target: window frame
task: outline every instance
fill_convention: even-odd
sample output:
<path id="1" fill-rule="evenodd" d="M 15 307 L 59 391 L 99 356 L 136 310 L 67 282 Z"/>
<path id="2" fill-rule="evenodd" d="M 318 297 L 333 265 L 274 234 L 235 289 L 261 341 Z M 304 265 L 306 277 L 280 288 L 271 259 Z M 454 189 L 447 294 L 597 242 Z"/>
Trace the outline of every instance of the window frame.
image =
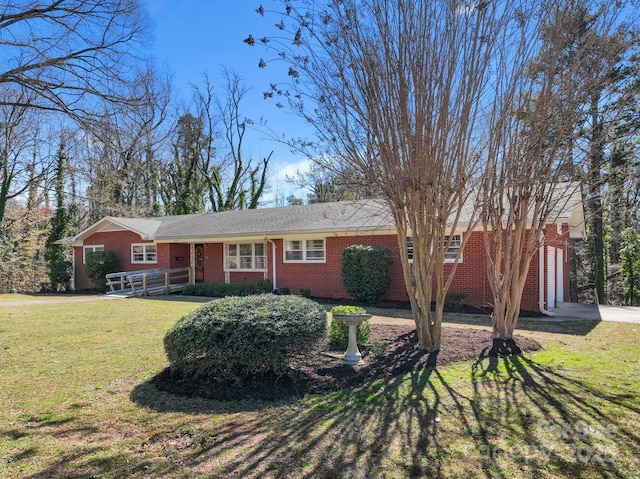
<path id="1" fill-rule="evenodd" d="M 462 236 L 459 234 L 454 234 L 453 237 L 452 243 L 448 250 L 445 253 L 445 263 L 454 263 L 459 251 L 460 255 L 458 263 L 463 263 L 463 252 L 460 251 L 462 244 Z M 450 235 L 445 235 L 445 242 L 449 241 Z M 457 246 L 453 246 L 456 244 L 457 242 Z M 448 254 L 451 257 L 447 257 Z"/>
<path id="2" fill-rule="evenodd" d="M 457 254 L 461 247 L 462 239 L 462 235 L 458 234 L 453 234 L 453 242 L 450 248 L 445 254 L 445 258 L 444 263 L 449 264 L 454 263 Z M 413 242 L 410 236 L 407 239 L 407 253 L 409 262 L 412 263 L 413 261 Z M 463 263 L 463 258 L 464 254 L 461 252 L 458 263 Z M 446 235 L 444 240 L 446 243 L 449 239 L 450 235 Z M 458 246 L 454 246 L 457 241 Z M 448 254 L 451 257 L 447 257 Z"/>
<path id="3" fill-rule="evenodd" d="M 267 249 L 264 242 L 256 241 L 258 242 L 240 242 L 226 243 L 225 252 L 226 257 L 224 263 L 224 271 L 233 272 L 263 272 L 267 271 Z M 248 258 L 251 257 L 251 268 L 241 267 L 242 263 L 241 258 Z M 241 246 L 251 245 L 251 256 L 245 254 L 241 254 Z M 231 246 L 235 246 L 236 253 L 234 255 L 236 259 L 235 263 L 237 267 L 232 267 L 231 262 Z M 256 255 L 256 245 L 260 245 L 263 250 L 263 255 Z M 263 266 L 262 268 L 256 267 L 256 260 L 261 258 Z"/>
<path id="4" fill-rule="evenodd" d="M 83 245 L 83 261 L 82 259 L 83 264 L 86 264 L 86 257 L 88 252 L 104 251 L 104 244 L 99 244 L 101 245 Z M 98 249 L 95 248 L 100 248 Z"/>
<path id="5" fill-rule="evenodd" d="M 132 264 L 157 264 L 158 260 L 158 247 L 157 243 L 132 243 L 130 247 L 130 251 L 131 255 L 130 259 Z M 141 254 L 139 253 L 134 253 L 134 247 L 142 247 L 143 249 L 142 255 L 143 255 L 144 260 L 135 260 L 135 254 Z M 155 259 L 151 260 L 148 259 L 149 252 L 146 249 L 150 247 L 156 248 L 154 253 Z"/>
<path id="6" fill-rule="evenodd" d="M 303 238 L 283 239 L 283 263 L 315 263 L 317 264 L 326 263 L 326 238 L 315 237 L 311 238 Z M 287 254 L 291 252 L 301 252 L 301 259 L 287 259 Z M 313 242 L 315 241 L 322 241 L 322 248 L 309 248 L 308 242 Z M 318 252 L 322 250 L 322 257 L 320 258 L 309 257 L 309 253 L 314 252 Z M 299 242 L 302 247 L 299 249 L 291 249 L 290 245 L 295 242 Z"/>

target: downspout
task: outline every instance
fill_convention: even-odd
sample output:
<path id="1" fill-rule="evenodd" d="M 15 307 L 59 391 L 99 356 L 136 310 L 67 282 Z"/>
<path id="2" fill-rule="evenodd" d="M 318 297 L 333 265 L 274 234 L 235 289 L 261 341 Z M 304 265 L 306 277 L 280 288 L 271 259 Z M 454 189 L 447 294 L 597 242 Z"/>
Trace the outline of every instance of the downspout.
<path id="1" fill-rule="evenodd" d="M 276 258 L 276 243 L 270 239 L 266 238 L 266 235 L 265 238 L 272 246 L 272 270 L 273 272 L 272 277 L 273 275 L 272 284 L 273 290 L 277 290 L 277 284 L 276 263 L 277 265 Z"/>
<path id="2" fill-rule="evenodd" d="M 544 269 L 545 264 L 544 255 L 544 244 L 539 249 L 539 310 L 542 314 L 553 317 L 555 316 L 555 313 L 549 311 L 544 308 L 544 289 L 545 284 L 544 279 Z"/>

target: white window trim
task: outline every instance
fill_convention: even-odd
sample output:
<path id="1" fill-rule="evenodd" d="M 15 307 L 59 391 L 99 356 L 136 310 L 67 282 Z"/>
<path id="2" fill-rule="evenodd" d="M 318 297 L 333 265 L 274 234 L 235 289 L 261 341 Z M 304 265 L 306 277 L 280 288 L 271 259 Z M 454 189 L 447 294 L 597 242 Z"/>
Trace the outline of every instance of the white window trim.
<path id="1" fill-rule="evenodd" d="M 86 262 L 86 258 L 87 252 L 104 251 L 104 246 L 103 244 L 101 245 L 83 245 L 83 264 L 87 263 Z M 101 248 L 97 250 L 96 249 L 96 248 Z"/>
<path id="2" fill-rule="evenodd" d="M 224 272 L 267 272 L 267 245 L 259 241 L 250 242 L 246 241 L 247 242 L 238 242 L 226 243 L 224 249 L 225 256 L 224 263 Z M 240 263 L 240 245 L 244 244 L 250 244 L 252 247 L 252 265 L 255 266 L 256 258 L 264 258 L 263 262 L 265 266 L 264 268 L 232 268 L 230 260 L 229 247 L 231 245 L 236 245 L 237 249 L 237 253 L 236 257 L 238 266 Z M 262 244 L 263 246 L 264 255 L 260 256 L 256 256 L 255 251 L 255 244 Z"/>
<path id="3" fill-rule="evenodd" d="M 454 257 L 450 258 L 446 258 L 446 254 L 450 254 L 448 250 L 445 254 L 445 263 L 455 263 L 457 254 L 461 247 L 462 241 L 462 235 L 458 234 L 454 234 L 456 235 L 453 235 L 453 240 L 458 242 L 458 246 L 455 248 L 455 252 Z M 462 263 L 463 261 L 463 252 L 461 252 L 459 258 L 458 263 Z M 445 242 L 449 240 L 449 235 L 448 234 L 445 238 Z"/>
<path id="4" fill-rule="evenodd" d="M 158 252 L 158 248 L 156 243 L 132 243 L 130 248 L 131 258 L 131 264 L 157 264 Z M 138 246 L 143 246 L 143 254 L 145 259 L 141 261 L 135 260 L 134 255 L 134 247 Z M 146 259 L 147 257 L 147 247 L 154 246 L 155 248 L 155 260 L 151 260 Z"/>
<path id="5" fill-rule="evenodd" d="M 286 263 L 326 263 L 326 238 L 299 238 L 283 239 L 283 262 Z M 306 242 L 308 241 L 322 241 L 323 247 L 322 246 L 323 255 L 322 259 L 316 258 L 307 258 L 307 253 Z M 286 257 L 288 251 L 295 251 L 287 248 L 287 244 L 292 241 L 299 241 L 303 244 L 302 253 L 302 260 L 288 260 Z"/>
<path id="6" fill-rule="evenodd" d="M 446 258 L 446 255 L 445 258 L 444 263 L 446 264 L 450 264 L 455 262 L 455 257 L 451 258 Z M 462 240 L 462 236 L 459 234 L 454 234 L 454 240 L 457 236 L 460 244 L 461 244 Z M 461 253 L 460 256 L 458 263 L 463 263 L 463 253 Z M 413 251 L 413 245 L 409 246 L 409 242 L 407 245 L 407 249 L 411 248 L 412 253 Z M 409 263 L 413 263 L 413 257 L 409 258 Z M 450 235 L 446 235 L 445 240 L 446 241 L 448 241 Z M 408 243 L 411 239 L 411 237 L 407 237 L 407 238 Z M 459 246 L 455 249 L 459 249 L 460 247 Z M 407 253 L 408 254 L 409 254 L 408 250 Z M 448 254 L 448 251 L 447 253 L 444 254 Z"/>

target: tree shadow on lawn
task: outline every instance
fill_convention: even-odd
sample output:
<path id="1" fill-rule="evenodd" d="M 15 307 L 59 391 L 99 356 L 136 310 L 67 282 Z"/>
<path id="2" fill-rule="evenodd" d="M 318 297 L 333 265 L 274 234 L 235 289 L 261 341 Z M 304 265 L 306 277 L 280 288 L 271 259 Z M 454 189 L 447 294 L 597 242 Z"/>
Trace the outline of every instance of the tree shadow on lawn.
<path id="1" fill-rule="evenodd" d="M 472 383 L 453 385 L 438 369 L 427 369 L 333 393 L 309 397 L 302 401 L 263 410 L 260 414 L 241 415 L 233 414 L 210 430 L 201 430 L 193 443 L 198 445 L 185 450 L 181 461 L 186 467 L 201 470 L 215 464 L 212 474 L 223 477 L 323 478 L 384 476 L 385 469 L 407 477 L 477 476 L 481 470 L 486 478 L 509 478 L 518 470 L 534 478 L 536 471 L 550 471 L 551 476 L 634 477 L 627 464 L 617 462 L 620 456 L 634 458 L 640 454 L 640 438 L 630 425 L 618 422 L 614 408 L 623 408 L 640 415 L 638 407 L 629 396 L 608 394 L 544 366 L 525 356 L 517 355 L 510 357 L 482 357 L 472 364 Z"/>
<path id="2" fill-rule="evenodd" d="M 471 364 L 471 382 L 451 381 L 446 371 L 423 367 L 406 374 L 368 381 L 355 387 L 276 403 L 250 402 L 244 405 L 197 398 L 181 398 L 176 410 L 199 414 L 246 409 L 250 414 L 232 414 L 188 439 L 193 446 L 185 448 L 181 461 L 187 469 L 204 470 L 221 477 L 323 478 L 384 476 L 386 471 L 408 477 L 477 476 L 480 470 L 487 477 L 511 478 L 515 472 L 533 477 L 544 471 L 553 476 L 633 477 L 640 465 L 628 462 L 640 454 L 640 438 L 633 428 L 635 421 L 619 421 L 618 410 L 640 416 L 635 396 L 609 394 L 587 383 L 541 364 L 526 355 L 491 357 L 486 347 Z M 170 411 L 176 404 L 172 394 L 152 390 L 148 383 L 132 394 L 132 398 L 158 411 Z M 396 358 L 398 362 L 417 362 L 410 350 Z"/>
<path id="3" fill-rule="evenodd" d="M 130 456 L 124 452 L 115 450 L 108 445 L 100 444 L 100 435 L 105 433 L 99 427 L 81 423 L 76 416 L 61 419 L 49 418 L 47 414 L 23 418 L 10 429 L 0 429 L 0 438 L 4 437 L 15 441 L 10 449 L 3 451 L 0 456 L 7 465 L 7 470 L 11 471 L 11 465 L 15 465 L 16 476 L 5 476 L 29 479 L 61 478 L 76 479 L 98 476 L 107 471 L 110 477 L 134 477 L 138 474 L 144 474 L 150 466 L 149 462 Z M 51 461 L 45 462 L 42 457 L 50 454 L 46 445 L 50 442 L 64 442 L 68 441 L 68 451 L 52 457 Z M 22 471 L 37 468 L 38 472 L 26 473 Z M 72 413 L 78 405 L 72 405 L 69 409 Z"/>
<path id="4" fill-rule="evenodd" d="M 488 357 L 479 359 L 472 366 L 472 396 L 461 394 L 443 380 L 442 382 L 455 406 L 467 434 L 475 438 L 475 451 L 487 477 L 511 477 L 510 471 L 503 469 L 504 464 L 511 463 L 521 470 L 530 470 L 533 474 L 540 470 L 554 471 L 565 477 L 580 477 L 591 474 L 600 477 L 634 477 L 640 473 L 640 463 L 631 464 L 635 471 L 629 470 L 630 465 L 619 461 L 637 458 L 640 451 L 640 437 L 632 427 L 635 423 L 620 422 L 617 412 L 621 409 L 634 415 L 640 415 L 636 394 L 610 394 L 581 380 L 567 376 L 524 355 L 513 355 L 500 358 Z M 493 400 L 493 407 L 486 407 Z"/>

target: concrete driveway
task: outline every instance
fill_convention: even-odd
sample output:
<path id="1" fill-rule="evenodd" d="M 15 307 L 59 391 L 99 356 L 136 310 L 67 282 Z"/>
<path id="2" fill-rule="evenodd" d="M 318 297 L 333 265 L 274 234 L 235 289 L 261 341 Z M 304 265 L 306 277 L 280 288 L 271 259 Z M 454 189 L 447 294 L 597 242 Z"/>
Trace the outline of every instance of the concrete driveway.
<path id="1" fill-rule="evenodd" d="M 558 321 L 581 320 L 579 319 L 588 320 L 612 321 L 632 323 L 636 323 L 640 324 L 640 307 L 587 304 L 571 303 L 563 303 L 551 311 L 556 315 L 545 319 Z"/>

